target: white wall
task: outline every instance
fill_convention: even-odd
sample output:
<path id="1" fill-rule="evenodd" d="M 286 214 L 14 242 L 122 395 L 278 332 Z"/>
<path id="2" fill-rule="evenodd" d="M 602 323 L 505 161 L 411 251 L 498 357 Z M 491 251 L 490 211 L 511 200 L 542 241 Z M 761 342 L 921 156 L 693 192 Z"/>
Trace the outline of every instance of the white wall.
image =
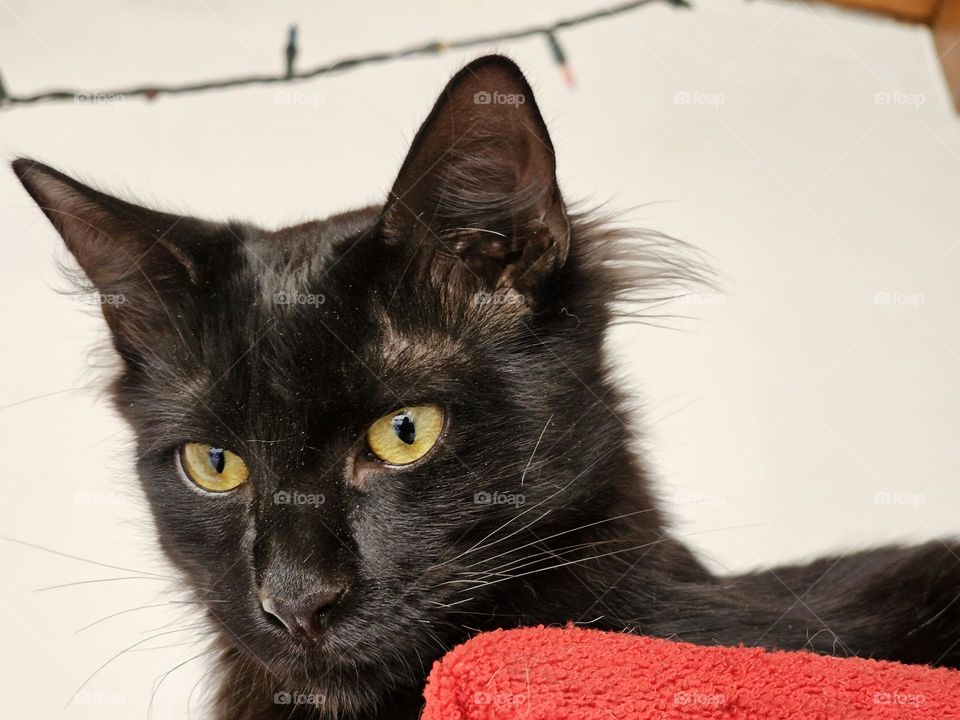
<path id="1" fill-rule="evenodd" d="M 960 120 L 952 113 L 926 31 L 880 19 L 794 3 L 700 0 L 692 13 L 658 6 L 562 34 L 580 85 L 566 89 L 540 37 L 503 46 L 528 72 L 558 148 L 561 180 L 568 196 L 636 208 L 627 219 L 688 239 L 710 252 L 726 291 L 676 308 L 696 319 L 673 323 L 684 332 L 634 328 L 616 334 L 615 343 L 644 407 L 647 438 L 664 495 L 676 502 L 677 530 L 722 567 L 741 569 L 895 539 L 920 539 L 956 532 L 960 462 L 960 296 L 955 288 L 960 269 Z M 215 217 L 238 216 L 272 226 L 382 199 L 420 121 L 450 73 L 476 53 L 455 53 L 361 69 L 296 87 L 318 99 L 317 105 L 278 105 L 274 87 L 91 106 L 64 104 L 0 111 L 0 156 L 31 155 L 144 201 Z M 9 173 L 0 171 L 0 319 L 5 337 L 0 358 L 0 533 L 112 565 L 165 574 L 129 473 L 129 435 L 94 391 L 68 391 L 96 380 L 84 353 L 103 331 L 90 309 L 55 293 L 61 241 Z M 342 2 L 329 11 L 312 2 L 38 2 L 3 0 L 0 4 L 0 70 L 10 91 L 189 79 L 278 68 L 287 22 L 300 22 L 303 66 L 350 54 L 540 22 L 596 6 L 595 1 L 446 3 L 412 0 L 369 7 Z M 34 592 L 48 585 L 132 575 L 1 541 L 0 630 L 4 657 L 0 693 L 7 717 L 129 717 L 146 714 L 153 680 L 203 647 L 199 645 L 136 651 L 193 640 L 191 631 L 161 635 L 109 663 L 72 702 L 71 693 L 106 660 L 129 645 L 190 622 L 190 611 L 173 604 L 125 613 L 77 634 L 76 629 L 109 614 L 178 597 L 160 580 L 119 580 Z M 175 670 L 155 696 L 154 718 L 185 717 L 188 694 L 205 669 L 199 661 Z M 875 494 L 904 495 L 912 504 L 877 504 Z"/>

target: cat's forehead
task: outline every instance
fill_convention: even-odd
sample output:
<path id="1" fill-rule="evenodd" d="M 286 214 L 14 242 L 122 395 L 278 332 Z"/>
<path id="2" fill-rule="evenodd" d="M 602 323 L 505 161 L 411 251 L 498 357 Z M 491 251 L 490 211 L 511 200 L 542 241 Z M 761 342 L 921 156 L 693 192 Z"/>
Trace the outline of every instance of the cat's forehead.
<path id="1" fill-rule="evenodd" d="M 404 327 L 395 322 L 384 308 L 379 318 L 378 331 L 365 350 L 372 360 L 378 361 L 386 368 L 399 368 L 405 366 L 420 367 L 425 370 L 451 363 L 458 357 L 462 358 L 466 350 L 464 340 L 448 333 L 439 328 L 420 327 L 418 328 Z"/>
<path id="2" fill-rule="evenodd" d="M 264 322 L 274 322 L 282 329 L 289 325 L 292 333 L 305 334 L 311 343 L 328 345 L 330 356 L 345 353 L 358 361 L 386 371 L 395 367 L 431 367 L 450 360 L 464 349 L 464 339 L 450 327 L 462 324 L 465 314 L 462 309 L 454 310 L 456 317 L 452 323 L 440 312 L 430 312 L 436 298 L 431 289 L 418 286 L 417 273 L 410 267 L 393 267 L 377 229 L 378 210 L 370 208 L 270 233 L 261 243 L 242 248 L 255 290 L 258 312 Z"/>
<path id="3" fill-rule="evenodd" d="M 308 404 L 317 412 L 341 398 L 355 401 L 407 386 L 430 371 L 449 366 L 466 357 L 464 339 L 452 335 L 428 308 L 428 298 L 410 299 L 408 290 L 387 282 L 393 270 L 386 266 L 378 267 L 362 249 L 342 244 L 366 241 L 353 237 L 325 237 L 322 228 L 298 228 L 299 238 L 266 237 L 238 245 L 236 270 L 222 273 L 214 292 L 193 297 L 188 316 L 192 326 L 181 335 L 192 347 L 172 358 L 185 397 L 204 396 L 213 388 L 230 398 L 260 398 L 272 405 L 301 409 Z"/>
<path id="4" fill-rule="evenodd" d="M 248 279 L 260 289 L 266 301 L 276 301 L 274 295 L 291 286 L 301 289 L 307 283 L 316 283 L 324 280 L 336 262 L 334 258 L 341 245 L 348 241 L 346 227 L 332 219 L 323 221 L 315 221 L 272 231 L 267 231 L 251 228 L 245 234 L 236 236 L 235 251 Z M 363 231 L 358 229 L 351 234 L 354 243 L 363 237 Z"/>

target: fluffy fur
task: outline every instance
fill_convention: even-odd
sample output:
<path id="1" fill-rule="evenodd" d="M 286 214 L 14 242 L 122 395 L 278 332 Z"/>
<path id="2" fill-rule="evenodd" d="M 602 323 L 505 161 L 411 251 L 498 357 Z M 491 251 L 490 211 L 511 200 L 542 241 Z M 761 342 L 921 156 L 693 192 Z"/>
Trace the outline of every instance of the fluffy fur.
<path id="1" fill-rule="evenodd" d="M 632 239 L 595 220 L 568 212 L 557 187 L 552 145 L 525 79 L 509 59 L 490 57 L 473 62 L 451 81 L 418 135 L 386 204 L 273 232 L 242 223 L 218 224 L 159 213 L 110 197 L 32 160 L 13 163 L 20 179 L 63 236 L 102 302 L 123 370 L 113 386 L 115 404 L 137 434 L 137 470 L 153 511 L 159 542 L 203 605 L 220 641 L 218 717 L 247 720 L 281 718 L 415 718 L 429 665 L 451 647 L 483 629 L 590 621 L 592 627 L 723 644 L 742 643 L 954 666 L 960 665 L 960 563 L 953 545 L 892 548 L 740 577 L 715 578 L 668 531 L 640 460 L 629 450 L 636 432 L 604 359 L 606 329 L 625 310 L 644 320 L 644 305 L 670 296 L 704 272 L 683 247 L 653 234 Z M 368 424 L 400 406 L 428 402 L 444 406 L 447 423 L 440 441 L 427 457 L 407 468 L 390 469 L 371 460 L 363 439 Z M 297 641 L 260 608 L 259 589 L 268 576 L 296 594 L 335 579 L 348 587 L 318 642 Z M 177 449 L 188 441 L 228 447 L 246 459 L 252 480 L 231 493 L 205 496 L 174 467 Z M 323 503 L 278 504 L 277 492 L 312 494 Z M 525 102 L 483 102 L 481 93 Z"/>

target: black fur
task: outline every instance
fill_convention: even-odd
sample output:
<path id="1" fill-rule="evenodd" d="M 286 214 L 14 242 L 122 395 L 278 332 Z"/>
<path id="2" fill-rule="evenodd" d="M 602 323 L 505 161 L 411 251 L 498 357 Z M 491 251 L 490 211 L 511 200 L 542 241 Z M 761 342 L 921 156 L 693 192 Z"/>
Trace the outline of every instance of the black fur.
<path id="1" fill-rule="evenodd" d="M 960 666 L 960 561 L 956 544 L 890 548 L 739 577 L 714 577 L 669 533 L 640 461 L 630 450 L 635 430 L 603 358 L 602 342 L 609 325 L 624 311 L 643 317 L 643 302 L 668 297 L 704 273 L 682 246 L 651 234 L 632 239 L 567 210 L 556 184 L 552 146 L 529 87 L 511 61 L 491 56 L 474 62 L 452 80 L 416 139 L 386 205 L 271 232 L 241 223 L 221 225 L 150 211 L 97 192 L 48 167 L 23 159 L 13 163 L 19 178 L 61 233 L 98 294 L 124 368 L 112 387 L 117 407 L 136 432 L 139 476 L 151 504 L 161 545 L 204 605 L 219 638 L 221 688 L 215 708 L 221 718 L 414 718 L 429 665 L 449 648 L 481 630 L 522 625 L 578 623 L 707 643 L 756 645 L 953 666 Z M 444 435 L 427 458 L 406 469 L 390 469 L 370 460 L 363 439 L 370 422 L 401 405 L 438 402 L 448 416 Z M 295 641 L 262 611 L 257 589 L 268 572 L 302 591 L 335 578 L 349 586 L 318 643 Z M 231 494 L 206 496 L 175 471 L 176 449 L 189 440 L 224 446 L 245 457 L 252 480 Z M 286 491 L 323 496 L 322 504 L 277 504 L 274 493 Z M 302 693 L 300 705 L 277 703 L 281 692 Z M 507 502 L 478 503 L 478 492 Z"/>

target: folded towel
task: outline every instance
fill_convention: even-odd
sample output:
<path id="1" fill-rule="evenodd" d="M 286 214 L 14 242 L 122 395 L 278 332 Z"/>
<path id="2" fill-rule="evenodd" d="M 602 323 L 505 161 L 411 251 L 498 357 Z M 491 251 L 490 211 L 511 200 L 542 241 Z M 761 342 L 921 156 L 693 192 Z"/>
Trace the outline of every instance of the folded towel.
<path id="1" fill-rule="evenodd" d="M 425 690 L 426 707 L 421 720 L 477 720 L 504 719 L 545 720 L 733 719 L 805 718 L 855 720 L 861 718 L 960 718 L 960 671 L 854 658 L 834 658 L 806 652 L 773 652 L 751 648 L 706 647 L 648 637 L 574 628 L 565 629 L 538 627 L 480 634 L 436 661 Z"/>

